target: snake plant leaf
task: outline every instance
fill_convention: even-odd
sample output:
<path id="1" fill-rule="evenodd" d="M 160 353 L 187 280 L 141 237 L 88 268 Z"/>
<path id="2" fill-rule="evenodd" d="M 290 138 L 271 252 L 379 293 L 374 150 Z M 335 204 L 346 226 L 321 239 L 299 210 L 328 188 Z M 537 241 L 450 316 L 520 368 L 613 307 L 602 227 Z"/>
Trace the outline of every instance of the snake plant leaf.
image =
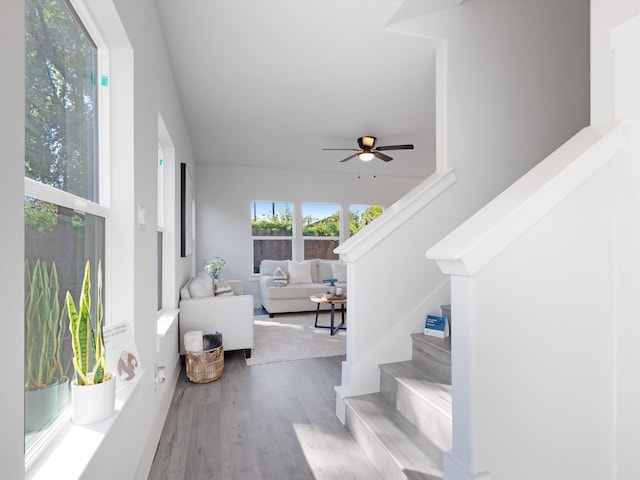
<path id="1" fill-rule="evenodd" d="M 91 383 L 88 377 L 89 367 L 89 356 L 91 349 L 91 335 L 90 306 L 91 302 L 90 297 L 90 262 L 86 262 L 81 294 L 77 311 L 71 294 L 67 291 L 66 300 L 67 308 L 70 321 L 70 329 L 72 337 L 72 345 L 74 354 L 73 363 L 79 385 L 85 385 Z"/>
<path id="2" fill-rule="evenodd" d="M 100 260 L 98 266 L 97 286 L 98 292 L 96 314 L 96 329 L 94 339 L 95 350 L 94 359 L 94 383 L 100 383 L 103 381 L 106 370 L 106 353 L 104 344 L 103 329 L 103 316 L 104 316 L 102 300 L 102 291 L 103 287 L 102 278 L 102 265 Z"/>
<path id="3" fill-rule="evenodd" d="M 92 329 L 90 289 L 90 262 L 87 260 L 78 309 L 78 311 L 71 295 L 68 291 L 66 297 L 67 310 L 70 321 L 70 330 L 72 335 L 73 363 L 79 385 L 88 385 L 101 383 L 105 380 L 106 364 L 106 353 L 104 345 L 102 326 L 103 320 L 102 287 L 102 268 L 100 262 L 98 268 L 98 295 L 96 313 L 96 329 Z"/>
<path id="4" fill-rule="evenodd" d="M 32 390 L 49 386 L 53 384 L 63 376 L 63 370 L 60 358 L 60 346 L 62 342 L 62 313 L 60 308 L 58 278 L 54 261 L 49 271 L 47 263 L 37 259 L 33 264 L 27 259 L 25 263 L 25 276 L 28 280 L 27 291 L 25 295 L 25 389 Z"/>

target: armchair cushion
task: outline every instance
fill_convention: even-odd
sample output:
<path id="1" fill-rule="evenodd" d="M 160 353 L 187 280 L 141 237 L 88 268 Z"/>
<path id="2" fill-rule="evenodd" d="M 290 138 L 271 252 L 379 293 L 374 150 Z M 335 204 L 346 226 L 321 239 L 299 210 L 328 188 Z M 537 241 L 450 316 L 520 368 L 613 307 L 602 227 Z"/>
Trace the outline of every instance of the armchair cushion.
<path id="1" fill-rule="evenodd" d="M 214 292 L 213 283 L 211 277 L 203 271 L 204 275 L 199 274 L 194 277 L 191 281 L 189 285 L 189 293 L 191 298 L 195 298 L 213 296 Z"/>
<path id="2" fill-rule="evenodd" d="M 222 279 L 220 279 L 215 282 L 214 287 L 214 295 L 216 296 L 235 295 L 229 283 Z"/>

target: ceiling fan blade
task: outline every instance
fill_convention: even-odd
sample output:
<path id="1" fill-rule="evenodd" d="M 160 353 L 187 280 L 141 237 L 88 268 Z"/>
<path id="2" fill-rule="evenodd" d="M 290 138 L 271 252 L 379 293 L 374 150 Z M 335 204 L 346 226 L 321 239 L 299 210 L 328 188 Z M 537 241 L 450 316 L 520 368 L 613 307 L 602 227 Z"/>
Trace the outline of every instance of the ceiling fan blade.
<path id="1" fill-rule="evenodd" d="M 393 160 L 393 158 L 382 153 L 377 151 L 372 151 L 372 152 L 375 156 L 376 157 L 386 162 Z"/>
<path id="2" fill-rule="evenodd" d="M 322 148 L 323 151 L 360 151 L 359 149 L 347 148 Z"/>
<path id="3" fill-rule="evenodd" d="M 359 150 L 358 153 L 356 153 L 347 157 L 340 161 L 341 162 L 345 162 L 349 160 L 358 156 L 359 154 Z"/>
<path id="4" fill-rule="evenodd" d="M 398 145 L 384 146 L 376 147 L 376 150 L 380 151 L 397 150 L 403 150 L 414 149 L 414 146 L 411 144 L 406 144 L 404 145 Z"/>

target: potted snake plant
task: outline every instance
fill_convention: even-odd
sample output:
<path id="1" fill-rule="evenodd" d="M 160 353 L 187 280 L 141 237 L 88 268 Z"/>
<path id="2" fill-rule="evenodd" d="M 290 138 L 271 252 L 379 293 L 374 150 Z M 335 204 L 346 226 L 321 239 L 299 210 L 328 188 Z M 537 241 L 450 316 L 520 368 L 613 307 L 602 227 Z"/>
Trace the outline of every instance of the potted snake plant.
<path id="1" fill-rule="evenodd" d="M 115 402 L 115 376 L 107 371 L 106 356 L 103 335 L 102 267 L 99 261 L 97 280 L 98 284 L 97 305 L 95 313 L 95 330 L 91 319 L 90 276 L 90 262 L 87 260 L 80 296 L 78 300 L 77 309 L 71 293 L 67 291 L 65 298 L 72 340 L 73 356 L 72 361 L 76 377 L 71 386 L 72 406 L 72 422 L 81 425 L 95 423 L 105 419 L 113 413 Z"/>
<path id="2" fill-rule="evenodd" d="M 63 333 L 62 321 L 63 317 L 63 310 L 60 306 L 58 277 L 55 262 L 52 262 L 50 270 L 46 262 L 37 259 L 32 266 L 29 260 L 25 261 L 25 278 L 28 282 L 25 298 L 25 431 L 32 432 L 43 429 L 56 417 L 61 405 L 59 401 L 64 401 L 64 390 L 69 380 L 65 375 L 61 360 Z"/>

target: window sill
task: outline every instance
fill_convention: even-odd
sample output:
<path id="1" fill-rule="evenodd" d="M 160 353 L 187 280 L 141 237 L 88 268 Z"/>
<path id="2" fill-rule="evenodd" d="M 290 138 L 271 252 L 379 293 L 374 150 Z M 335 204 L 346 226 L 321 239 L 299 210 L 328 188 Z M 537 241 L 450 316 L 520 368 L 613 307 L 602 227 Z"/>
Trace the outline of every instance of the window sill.
<path id="1" fill-rule="evenodd" d="M 116 392 L 115 411 L 110 417 L 101 422 L 85 426 L 74 425 L 71 421 L 71 407 L 67 408 L 62 414 L 60 419 L 59 428 L 46 445 L 32 456 L 38 456 L 25 466 L 26 471 L 25 480 L 42 480 L 55 478 L 76 479 L 82 477 L 83 473 L 93 456 L 99 449 L 103 440 L 117 421 L 120 413 L 137 388 L 146 373 L 143 369 L 143 373 L 130 383 Z"/>
<path id="2" fill-rule="evenodd" d="M 166 309 L 158 312 L 157 325 L 156 347 L 156 351 L 160 352 L 161 343 L 164 338 L 171 328 L 175 321 L 177 321 L 180 310 L 178 309 Z"/>

